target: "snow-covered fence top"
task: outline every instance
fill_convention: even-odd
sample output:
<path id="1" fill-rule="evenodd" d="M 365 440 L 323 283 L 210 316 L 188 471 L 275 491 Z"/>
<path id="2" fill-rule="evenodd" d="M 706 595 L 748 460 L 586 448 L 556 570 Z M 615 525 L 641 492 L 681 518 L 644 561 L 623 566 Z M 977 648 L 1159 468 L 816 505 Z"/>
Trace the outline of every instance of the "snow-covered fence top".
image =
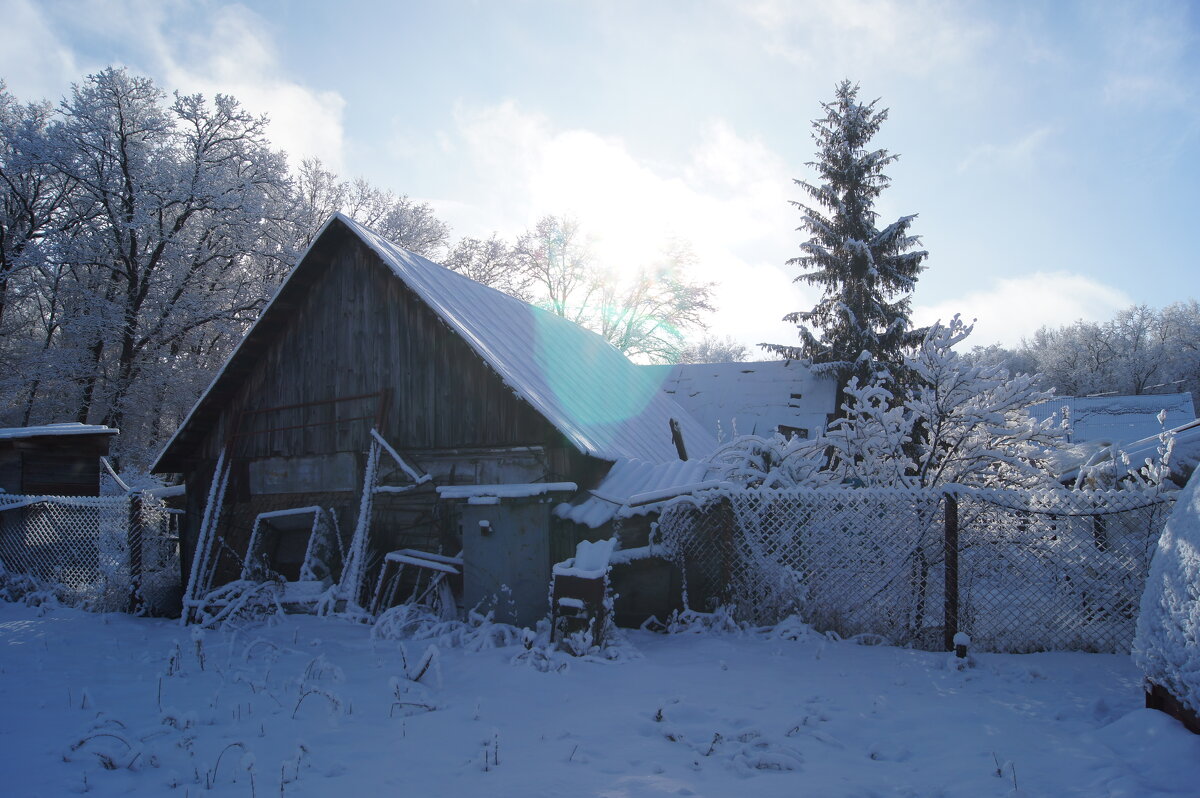
<path id="1" fill-rule="evenodd" d="M 731 604 L 740 619 L 769 624 L 792 612 L 814 626 L 846 636 L 877 633 L 895 643 L 937 650 L 959 630 L 970 633 L 978 649 L 1017 652 L 1043 650 L 1129 651 L 1149 559 L 1173 500 L 1172 495 L 1125 491 L 1049 491 L 985 490 L 953 486 L 939 489 L 721 489 L 678 500 L 663 511 L 657 532 L 683 568 L 688 607 L 702 610 L 715 603 Z"/>

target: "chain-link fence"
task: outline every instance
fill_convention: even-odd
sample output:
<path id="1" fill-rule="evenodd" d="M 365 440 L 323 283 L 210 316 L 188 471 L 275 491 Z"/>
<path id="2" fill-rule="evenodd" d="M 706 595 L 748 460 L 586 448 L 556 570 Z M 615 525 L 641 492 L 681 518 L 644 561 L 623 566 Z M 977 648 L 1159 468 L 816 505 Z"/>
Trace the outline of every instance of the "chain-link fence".
<path id="1" fill-rule="evenodd" d="M 794 612 L 814 627 L 847 636 L 878 634 L 897 644 L 933 649 L 947 647 L 955 632 L 967 631 L 981 650 L 1016 652 L 1050 650 L 1127 651 L 1133 635 L 1137 611 L 1153 547 L 1170 511 L 1172 496 L 1128 491 L 992 491 L 961 488 L 926 490 L 832 488 L 718 491 L 678 502 L 663 511 L 657 532 L 683 569 L 687 606 L 702 610 L 719 603 L 732 607 L 739 619 L 766 625 Z"/>
<path id="2" fill-rule="evenodd" d="M 65 603 L 98 611 L 126 611 L 138 613 L 173 614 L 178 610 L 180 589 L 177 512 L 168 509 L 162 501 L 146 494 L 92 497 L 25 496 L 0 493 L 0 561 L 8 572 L 34 577 Z"/>

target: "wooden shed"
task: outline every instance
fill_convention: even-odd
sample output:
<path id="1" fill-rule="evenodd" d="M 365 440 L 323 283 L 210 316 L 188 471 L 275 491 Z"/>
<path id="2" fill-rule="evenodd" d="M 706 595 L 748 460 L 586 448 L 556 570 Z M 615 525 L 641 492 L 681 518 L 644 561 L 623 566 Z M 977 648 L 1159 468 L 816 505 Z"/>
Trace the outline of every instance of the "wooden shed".
<path id="1" fill-rule="evenodd" d="M 77 423 L 60 423 L 32 427 L 0 428 L 0 490 L 9 494 L 75 496 L 99 496 L 102 458 L 108 455 L 112 438 L 119 431 L 106 426 Z"/>
<path id="2" fill-rule="evenodd" d="M 548 577 L 550 564 L 568 557 L 587 528 L 556 520 L 550 511 L 529 515 L 528 503 L 559 503 L 567 486 L 584 490 L 596 485 L 615 462 L 630 459 L 662 463 L 709 452 L 715 439 L 660 390 L 660 381 L 635 366 L 600 337 L 560 317 L 482 285 L 390 243 L 342 215 L 331 218 L 160 455 L 152 470 L 183 475 L 189 508 L 181 549 L 186 581 L 203 524 L 210 523 L 220 543 L 212 567 L 214 585 L 245 575 L 254 552 L 270 552 L 276 572 L 285 566 L 299 572 L 311 565 L 310 543 L 320 529 L 334 550 L 325 580 L 337 581 L 365 509 L 369 510 L 369 541 L 359 563 L 362 585 L 373 584 L 386 554 L 407 550 L 454 558 L 463 551 L 462 501 L 440 497 L 437 489 L 457 485 L 555 485 L 555 491 L 496 501 L 495 539 L 504 540 L 504 506 L 519 504 L 522 529 L 536 516 L 541 541 L 527 567 Z M 219 461 L 228 475 L 214 483 Z M 484 563 L 471 563 L 466 573 L 478 572 Z"/>

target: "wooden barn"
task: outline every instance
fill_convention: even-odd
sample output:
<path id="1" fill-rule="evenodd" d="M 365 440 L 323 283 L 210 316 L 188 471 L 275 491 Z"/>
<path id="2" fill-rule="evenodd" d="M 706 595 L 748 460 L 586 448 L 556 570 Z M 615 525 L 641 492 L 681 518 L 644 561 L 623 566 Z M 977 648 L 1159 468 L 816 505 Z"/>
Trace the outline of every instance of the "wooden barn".
<path id="1" fill-rule="evenodd" d="M 315 591 L 337 584 L 343 598 L 377 611 L 396 596 L 395 590 L 379 600 L 376 588 L 406 565 L 461 577 L 467 602 L 500 592 L 524 624 L 544 615 L 551 563 L 570 557 L 579 541 L 601 533 L 554 515 L 555 506 L 596 486 L 617 462 L 668 463 L 707 454 L 715 437 L 671 400 L 651 373 L 638 368 L 598 336 L 571 322 L 480 284 L 388 242 L 341 214 L 330 219 L 160 455 L 153 471 L 181 474 L 187 485 L 188 513 L 182 540 L 183 570 L 193 600 L 214 586 L 267 571 Z"/>

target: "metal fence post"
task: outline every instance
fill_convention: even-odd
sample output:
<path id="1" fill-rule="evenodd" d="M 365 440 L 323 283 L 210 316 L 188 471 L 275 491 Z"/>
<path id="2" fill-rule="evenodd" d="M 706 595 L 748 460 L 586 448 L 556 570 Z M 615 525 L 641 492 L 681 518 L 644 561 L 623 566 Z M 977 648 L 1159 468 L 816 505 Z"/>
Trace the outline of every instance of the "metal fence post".
<path id="1" fill-rule="evenodd" d="M 944 598 L 944 640 L 945 650 L 954 651 L 954 638 L 958 631 L 959 616 L 958 549 L 958 504 L 956 495 L 951 492 L 946 492 L 944 498 L 945 526 L 944 549 L 945 573 Z"/>

